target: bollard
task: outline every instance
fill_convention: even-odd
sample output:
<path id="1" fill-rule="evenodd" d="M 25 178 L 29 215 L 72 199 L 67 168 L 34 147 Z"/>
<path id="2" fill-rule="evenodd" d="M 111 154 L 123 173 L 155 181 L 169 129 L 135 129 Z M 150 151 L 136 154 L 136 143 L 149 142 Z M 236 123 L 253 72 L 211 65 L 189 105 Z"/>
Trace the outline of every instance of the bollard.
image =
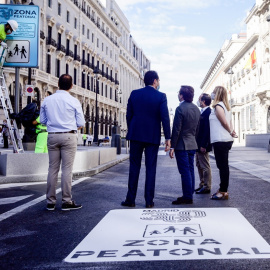
<path id="1" fill-rule="evenodd" d="M 115 146 L 117 149 L 117 155 L 120 155 L 121 153 L 121 136 L 118 134 L 116 134 L 115 137 Z"/>

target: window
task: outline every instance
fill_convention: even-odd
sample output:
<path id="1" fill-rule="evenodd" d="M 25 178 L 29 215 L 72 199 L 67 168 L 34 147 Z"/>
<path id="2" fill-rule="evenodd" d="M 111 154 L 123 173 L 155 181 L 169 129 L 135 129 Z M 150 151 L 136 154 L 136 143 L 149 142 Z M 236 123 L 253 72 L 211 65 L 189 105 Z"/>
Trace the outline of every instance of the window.
<path id="1" fill-rule="evenodd" d="M 75 61 L 77 57 L 77 47 L 78 47 L 76 43 L 74 46 L 74 57 Z"/>
<path id="2" fill-rule="evenodd" d="M 66 74 L 69 74 L 69 66 L 70 65 L 66 64 Z"/>
<path id="3" fill-rule="evenodd" d="M 68 10 L 67 12 L 67 16 L 66 20 L 69 24 L 70 20 L 70 14 Z"/>
<path id="4" fill-rule="evenodd" d="M 94 34 L 92 32 L 92 43 L 94 43 Z"/>
<path id="5" fill-rule="evenodd" d="M 78 84 L 77 83 L 77 70 L 78 69 L 74 68 L 74 85 Z"/>
<path id="6" fill-rule="evenodd" d="M 90 37 L 90 31 L 91 30 L 87 29 L 87 39 L 91 38 Z"/>
<path id="7" fill-rule="evenodd" d="M 57 49 L 60 50 L 61 48 L 61 33 L 58 33 L 58 38 Z"/>
<path id="8" fill-rule="evenodd" d="M 85 74 L 86 74 L 84 70 L 81 75 L 82 80 L 81 83 L 81 87 L 84 88 L 85 88 Z"/>
<path id="9" fill-rule="evenodd" d="M 51 55 L 49 54 L 47 54 L 47 59 L 46 72 L 50 74 L 51 72 Z"/>
<path id="10" fill-rule="evenodd" d="M 102 82 L 101 89 L 101 94 L 103 97 L 104 91 L 104 84 Z"/>
<path id="11" fill-rule="evenodd" d="M 70 41 L 68 38 L 66 41 L 66 51 L 67 55 L 69 55 L 70 45 Z"/>
<path id="12" fill-rule="evenodd" d="M 77 29 L 77 18 L 74 18 L 74 28 Z"/>
<path id="13" fill-rule="evenodd" d="M 110 86 L 110 99 L 112 99 L 112 88 Z"/>
<path id="14" fill-rule="evenodd" d="M 61 3 L 58 3 L 58 15 L 61 16 Z"/>
<path id="15" fill-rule="evenodd" d="M 97 46 L 99 49 L 99 39 L 97 37 Z"/>
<path id="16" fill-rule="evenodd" d="M 82 34 L 85 35 L 85 25 L 83 23 L 82 30 Z"/>
<path id="17" fill-rule="evenodd" d="M 104 51 L 104 43 L 102 43 L 102 51 Z"/>
<path id="18" fill-rule="evenodd" d="M 110 57 L 112 60 L 112 50 L 110 50 Z"/>
<path id="19" fill-rule="evenodd" d="M 47 36 L 48 40 L 48 44 L 51 44 L 52 34 L 52 27 L 50 26 L 48 26 L 48 38 Z"/>
<path id="20" fill-rule="evenodd" d="M 50 7 L 51 9 L 52 5 L 52 0 L 48 0 L 48 7 Z"/>
<path id="21" fill-rule="evenodd" d="M 105 97 L 107 97 L 107 88 L 108 88 L 106 84 L 105 89 Z"/>
<path id="22" fill-rule="evenodd" d="M 56 77 L 58 77 L 59 79 L 60 75 L 60 61 L 58 58 L 56 61 Z"/>

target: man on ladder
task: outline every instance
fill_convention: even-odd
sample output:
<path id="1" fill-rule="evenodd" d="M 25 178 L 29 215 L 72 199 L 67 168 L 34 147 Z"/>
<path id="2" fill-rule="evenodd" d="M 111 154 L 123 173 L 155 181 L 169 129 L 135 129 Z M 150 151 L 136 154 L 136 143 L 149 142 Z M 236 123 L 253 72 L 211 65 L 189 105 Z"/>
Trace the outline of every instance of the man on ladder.
<path id="1" fill-rule="evenodd" d="M 18 26 L 18 23 L 14 20 L 8 20 L 7 23 L 3 24 L 0 25 L 0 99 L 5 115 L 9 132 L 11 139 L 13 145 L 14 153 L 22 153 L 24 152 L 22 142 L 16 122 L 17 121 L 14 121 L 12 126 L 10 119 L 10 114 L 13 114 L 13 110 L 9 95 L 4 76 L 3 71 L 3 67 L 7 53 L 7 44 L 3 42 L 6 38 L 6 36 L 11 34 L 12 32 L 17 30 Z"/>

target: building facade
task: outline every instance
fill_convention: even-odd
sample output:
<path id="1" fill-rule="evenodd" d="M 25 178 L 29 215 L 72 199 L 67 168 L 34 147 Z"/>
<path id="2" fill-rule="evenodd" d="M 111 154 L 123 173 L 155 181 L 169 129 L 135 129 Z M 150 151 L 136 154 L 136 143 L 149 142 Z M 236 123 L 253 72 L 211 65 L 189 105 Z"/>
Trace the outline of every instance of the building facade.
<path id="1" fill-rule="evenodd" d="M 72 75 L 74 84 L 71 94 L 81 102 L 86 121 L 85 132 L 93 134 L 96 116 L 98 118 L 99 132 L 99 137 L 110 136 L 112 126 L 117 124 L 121 126 L 121 135 L 125 136 L 127 130 L 126 117 L 126 111 L 127 101 L 131 91 L 141 87 L 144 72 L 150 69 L 150 62 L 131 36 L 129 22 L 114 0 L 107 0 L 106 8 L 97 0 L 34 0 L 33 2 L 40 7 L 40 37 L 39 68 L 31 68 L 31 83 L 34 87 L 36 99 L 40 105 L 46 96 L 54 93 L 58 88 L 58 79 L 61 74 L 67 73 Z M 20 109 L 27 105 L 27 99 L 22 92 L 28 83 L 28 69 L 20 68 L 20 86 L 21 92 Z M 5 72 L 12 102 L 14 101 L 15 91 L 15 78 L 14 69 L 5 68 Z M 14 3 L 27 5 L 33 0 L 7 0 L 6 4 Z M 97 90 L 97 104 L 97 116 L 95 105 Z"/>
<path id="2" fill-rule="evenodd" d="M 270 44 L 270 13 L 269 9 L 270 5 L 270 0 L 257 0 L 254 6 L 250 11 L 245 20 L 247 31 L 238 35 L 233 35 L 231 40 L 225 42 L 208 72 L 201 85 L 201 89 L 205 92 L 210 94 L 217 85 L 222 85 L 227 89 L 232 109 L 232 114 L 233 124 L 239 137 L 235 142 L 244 143 L 247 134 L 261 134 L 270 133 L 270 54 L 269 56 Z M 247 64 L 253 57 L 253 65 L 249 68 Z"/>

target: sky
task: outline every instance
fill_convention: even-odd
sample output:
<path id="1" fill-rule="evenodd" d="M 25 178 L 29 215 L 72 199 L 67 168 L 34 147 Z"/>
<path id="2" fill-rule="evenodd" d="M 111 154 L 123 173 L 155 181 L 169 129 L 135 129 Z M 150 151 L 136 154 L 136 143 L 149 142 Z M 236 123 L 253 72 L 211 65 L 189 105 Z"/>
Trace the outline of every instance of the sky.
<path id="1" fill-rule="evenodd" d="M 160 91 L 166 93 L 168 100 L 168 106 L 174 110 L 179 105 L 178 96 L 177 94 L 181 85 L 191 85 L 195 90 L 195 104 L 202 91 L 200 86 L 214 60 L 226 39 L 230 39 L 233 34 L 237 34 L 242 32 L 246 32 L 246 26 L 244 21 L 248 13 L 257 1 L 255 0 L 116 0 L 119 6 L 122 10 L 130 23 L 131 34 L 137 43 L 142 49 L 151 62 L 151 69 L 157 71 L 159 75 L 161 87 Z M 106 0 L 101 0 L 105 7 Z"/>

